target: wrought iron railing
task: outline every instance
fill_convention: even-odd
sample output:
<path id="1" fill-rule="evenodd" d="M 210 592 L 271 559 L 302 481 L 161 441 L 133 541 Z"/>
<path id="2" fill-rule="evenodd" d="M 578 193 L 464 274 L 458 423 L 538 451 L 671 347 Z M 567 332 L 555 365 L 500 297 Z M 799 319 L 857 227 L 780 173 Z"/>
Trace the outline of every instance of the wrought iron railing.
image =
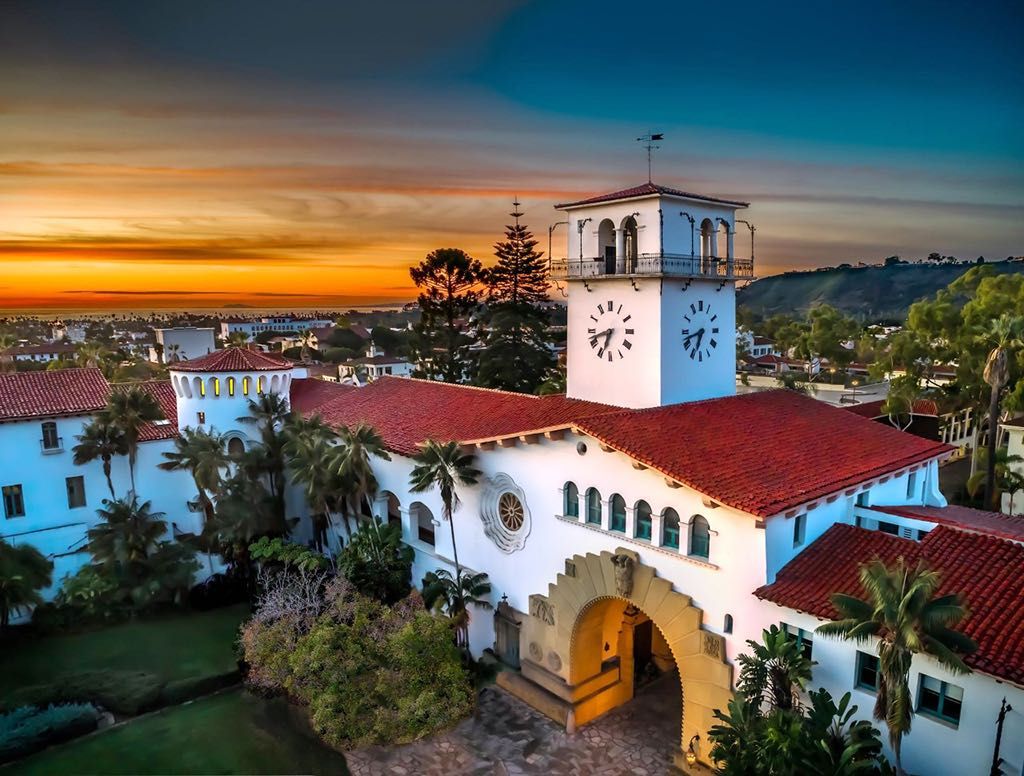
<path id="1" fill-rule="evenodd" d="M 620 275 L 666 275 L 670 276 L 733 279 L 752 279 L 754 275 L 753 258 L 726 258 L 676 254 L 642 254 L 636 257 L 613 259 L 609 257 L 561 259 L 554 259 L 551 264 L 551 273 L 553 277 L 561 279 L 593 278 Z"/>

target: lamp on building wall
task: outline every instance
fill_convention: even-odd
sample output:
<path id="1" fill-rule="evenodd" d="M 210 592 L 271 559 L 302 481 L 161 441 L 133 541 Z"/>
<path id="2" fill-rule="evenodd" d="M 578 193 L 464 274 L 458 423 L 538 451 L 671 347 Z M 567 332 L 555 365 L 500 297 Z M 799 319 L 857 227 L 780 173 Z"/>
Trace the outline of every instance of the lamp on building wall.
<path id="1" fill-rule="evenodd" d="M 686 217 L 689 221 L 691 232 L 691 259 L 694 255 L 695 245 L 695 237 L 694 233 L 695 227 L 695 218 L 687 212 L 681 210 L 680 215 Z"/>
<path id="2" fill-rule="evenodd" d="M 585 224 L 591 221 L 592 219 L 588 217 L 577 222 L 577 226 L 579 234 L 579 247 L 581 267 L 582 269 L 583 253 L 583 248 L 582 237 Z"/>
<path id="3" fill-rule="evenodd" d="M 743 223 L 749 228 L 751 236 L 751 262 L 754 258 L 754 235 L 756 228 L 749 222 L 745 220 L 741 219 L 736 219 L 736 223 Z"/>
<path id="4" fill-rule="evenodd" d="M 690 740 L 685 754 L 686 763 L 690 765 L 695 765 L 697 761 L 696 743 L 700 740 L 700 735 L 694 735 Z"/>

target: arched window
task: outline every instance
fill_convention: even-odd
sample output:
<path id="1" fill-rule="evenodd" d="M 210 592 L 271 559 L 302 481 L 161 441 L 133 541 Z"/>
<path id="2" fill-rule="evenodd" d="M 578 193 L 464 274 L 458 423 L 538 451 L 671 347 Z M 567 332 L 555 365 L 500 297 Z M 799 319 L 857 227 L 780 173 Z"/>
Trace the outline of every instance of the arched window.
<path id="1" fill-rule="evenodd" d="M 621 532 L 625 532 L 626 524 L 626 504 L 624 498 L 618 494 L 613 494 L 611 501 L 610 530 Z"/>
<path id="2" fill-rule="evenodd" d="M 652 536 L 652 511 L 650 505 L 645 501 L 642 500 L 637 502 L 635 509 L 635 519 L 636 523 L 635 530 L 635 534 L 638 539 L 650 540 Z"/>
<path id="3" fill-rule="evenodd" d="M 228 440 L 227 447 L 227 451 L 230 456 L 239 456 L 244 453 L 245 449 L 244 441 L 239 437 L 232 437 Z"/>
<path id="4" fill-rule="evenodd" d="M 233 377 L 226 378 L 227 392 L 229 396 L 234 396 L 235 394 L 236 379 Z"/>
<path id="5" fill-rule="evenodd" d="M 672 508 L 668 508 L 663 512 L 662 521 L 662 546 L 669 547 L 678 550 L 680 537 L 680 519 L 678 513 Z"/>
<path id="6" fill-rule="evenodd" d="M 691 519 L 690 526 L 690 531 L 689 554 L 698 557 L 706 559 L 709 557 L 710 541 L 710 531 L 708 522 L 702 515 L 696 515 Z"/>
<path id="7" fill-rule="evenodd" d="M 247 376 L 242 378 L 242 393 L 244 396 L 248 396 L 250 391 L 250 386 L 251 378 Z"/>
<path id="8" fill-rule="evenodd" d="M 591 488 L 587 490 L 586 499 L 587 505 L 586 516 L 586 522 L 589 524 L 601 525 L 602 519 L 602 508 L 600 492 L 595 488 Z"/>
<path id="9" fill-rule="evenodd" d="M 578 488 L 573 482 L 569 481 L 565 485 L 563 490 L 564 494 L 564 505 L 563 514 L 568 517 L 579 518 L 579 495 Z"/>
<path id="10" fill-rule="evenodd" d="M 261 396 L 264 392 L 265 382 L 265 378 L 262 376 L 258 376 L 256 384 L 256 393 Z"/>
<path id="11" fill-rule="evenodd" d="M 400 503 L 396 495 L 387 491 L 387 522 L 390 524 L 395 524 L 401 527 L 402 520 L 401 519 Z"/>
<path id="12" fill-rule="evenodd" d="M 435 546 L 435 528 L 431 511 L 425 505 L 420 502 L 414 502 L 410 507 L 410 513 L 417 528 L 417 536 L 420 541 L 431 546 Z"/>
<path id="13" fill-rule="evenodd" d="M 733 633 L 733 618 L 731 614 L 726 614 L 724 618 L 724 622 L 723 629 L 724 633 L 729 634 Z"/>
<path id="14" fill-rule="evenodd" d="M 220 396 L 220 379 L 214 376 L 211 380 L 213 394 L 216 398 Z"/>

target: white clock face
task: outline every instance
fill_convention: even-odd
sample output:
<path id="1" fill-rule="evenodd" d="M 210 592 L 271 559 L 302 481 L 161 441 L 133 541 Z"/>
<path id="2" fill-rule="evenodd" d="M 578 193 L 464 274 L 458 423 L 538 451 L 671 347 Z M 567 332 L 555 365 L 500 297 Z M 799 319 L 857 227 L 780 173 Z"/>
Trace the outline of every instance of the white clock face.
<path id="1" fill-rule="evenodd" d="M 631 315 L 625 311 L 622 304 L 610 300 L 598 304 L 590 317 L 591 324 L 587 331 L 589 343 L 596 358 L 610 362 L 624 359 L 632 347 L 635 330 Z"/>
<path id="2" fill-rule="evenodd" d="M 719 344 L 719 333 L 718 316 L 712 311 L 710 303 L 703 300 L 698 300 L 690 304 L 690 309 L 683 317 L 682 342 L 684 350 L 692 360 L 701 363 L 710 358 Z"/>

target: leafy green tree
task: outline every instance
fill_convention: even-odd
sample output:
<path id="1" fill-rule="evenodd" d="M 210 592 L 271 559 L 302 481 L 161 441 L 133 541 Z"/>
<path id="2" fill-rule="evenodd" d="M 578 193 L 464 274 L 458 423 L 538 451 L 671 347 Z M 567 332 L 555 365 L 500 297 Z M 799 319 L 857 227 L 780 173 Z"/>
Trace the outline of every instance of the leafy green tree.
<path id="1" fill-rule="evenodd" d="M 798 695 L 804 688 L 811 677 L 812 661 L 805 657 L 797 640 L 775 625 L 762 632 L 762 644 L 748 639 L 749 652 L 740 655 L 738 659 L 741 667 L 739 684 L 750 699 L 759 705 L 767 703 L 773 708 L 788 711 L 795 707 Z"/>
<path id="2" fill-rule="evenodd" d="M 844 342 L 855 341 L 861 332 L 861 327 L 855 320 L 844 315 L 829 305 L 822 304 L 811 309 L 808 314 L 809 331 L 807 335 L 807 346 L 811 356 L 817 356 L 828 359 L 830 363 L 846 367 L 853 359 L 855 351 L 844 347 Z"/>
<path id="3" fill-rule="evenodd" d="M 212 515 L 205 523 L 199 539 L 201 547 L 207 551 L 219 553 L 232 565 L 234 572 L 244 579 L 251 579 L 252 573 L 249 546 L 264 536 L 276 537 L 286 533 L 287 526 L 278 516 L 274 500 L 260 479 L 249 476 L 243 471 L 239 471 L 223 482 Z"/>
<path id="4" fill-rule="evenodd" d="M 480 287 L 484 277 L 483 265 L 460 249 L 448 248 L 433 251 L 418 265 L 410 269 L 411 278 L 420 290 L 418 301 L 422 318 L 413 328 L 414 335 L 411 346 L 416 376 L 453 383 L 462 382 L 471 375 L 470 347 L 476 342 L 468 332 L 468 321 L 480 308 Z"/>
<path id="5" fill-rule="evenodd" d="M 411 571 L 414 558 L 414 550 L 402 541 L 401 526 L 385 523 L 373 518 L 360 526 L 339 558 L 339 568 L 344 575 L 359 592 L 388 604 L 394 604 L 409 594 L 411 585 Z"/>
<path id="6" fill-rule="evenodd" d="M 190 473 L 195 483 L 204 515 L 209 519 L 213 510 L 212 495 L 220 491 L 224 475 L 228 471 L 230 462 L 226 450 L 226 441 L 224 436 L 214 431 L 208 431 L 186 427 L 174 439 L 174 450 L 162 453 L 166 460 L 158 465 L 160 469 L 171 471 L 182 470 Z"/>
<path id="7" fill-rule="evenodd" d="M 112 477 L 112 457 L 128 454 L 128 445 L 123 431 L 113 423 L 108 413 L 101 413 L 84 426 L 81 434 L 77 436 L 78 444 L 73 447 L 73 464 L 84 465 L 96 460 L 102 461 L 102 468 L 112 500 L 116 498 Z"/>
<path id="8" fill-rule="evenodd" d="M 301 486 L 312 513 L 317 550 L 322 550 L 326 542 L 327 528 L 332 522 L 331 513 L 336 510 L 346 496 L 345 484 L 339 472 L 340 466 L 335 464 L 337 453 L 335 432 L 317 417 L 291 426 L 286 433 L 285 451 L 288 459 L 288 467 L 294 482 Z"/>
<path id="9" fill-rule="evenodd" d="M 887 413 L 891 425 L 901 430 L 906 430 L 912 423 L 914 406 L 921 392 L 918 377 L 912 374 L 908 374 L 891 379 L 887 396 L 882 408 L 883 412 Z"/>
<path id="10" fill-rule="evenodd" d="M 456 643 L 462 650 L 468 650 L 469 638 L 470 607 L 474 606 L 491 610 L 492 606 L 488 598 L 492 590 L 487 574 L 482 572 L 470 574 L 458 573 L 454 576 L 446 568 L 426 573 L 422 582 L 422 595 L 425 606 L 447 616 L 450 620 L 456 636 Z"/>
<path id="11" fill-rule="evenodd" d="M 900 558 L 890 567 L 878 560 L 862 565 L 859 574 L 861 585 L 867 594 L 866 600 L 840 593 L 833 594 L 831 599 L 840 619 L 818 626 L 817 633 L 863 643 L 878 638 L 879 683 L 874 713 L 875 719 L 887 722 L 889 740 L 895 754 L 897 774 L 902 774 L 901 746 L 903 737 L 911 730 L 913 706 L 908 680 L 913 654 L 927 654 L 953 673 L 964 674 L 971 672 L 958 653 L 970 653 L 978 647 L 971 639 L 952 627 L 967 617 L 967 611 L 957 594 L 936 596 L 940 583 L 939 575 L 920 562 L 911 568 Z"/>
<path id="12" fill-rule="evenodd" d="M 226 344 L 230 347 L 243 347 L 247 345 L 249 340 L 249 334 L 243 331 L 235 331 L 229 333 L 226 339 Z"/>
<path id="13" fill-rule="evenodd" d="M 123 436 L 127 450 L 132 496 L 136 493 L 135 480 L 135 465 L 137 460 L 139 441 L 143 429 L 148 423 L 165 418 L 164 414 L 155 398 L 149 393 L 137 385 L 132 385 L 112 391 L 106 408 L 103 412 L 111 425 L 117 428 Z"/>
<path id="14" fill-rule="evenodd" d="M 303 545 L 287 541 L 280 537 L 264 536 L 249 546 L 250 557 L 255 561 L 262 563 L 277 563 L 287 568 L 303 569 L 309 571 L 326 569 L 330 561 L 322 554 L 314 551 Z"/>
<path id="15" fill-rule="evenodd" d="M 11 615 L 43 603 L 41 591 L 51 584 L 53 563 L 31 545 L 11 545 L 0 538 L 0 628 L 7 628 Z"/>
<path id="16" fill-rule="evenodd" d="M 515 224 L 506 227 L 505 240 L 494 245 L 498 262 L 485 273 L 488 289 L 486 314 L 482 317 L 485 324 L 484 347 L 479 360 L 476 382 L 483 386 L 533 394 L 555 366 L 555 360 L 547 333 L 549 321 L 544 305 L 548 300 L 548 269 L 542 253 L 536 250 L 537 243 L 532 234 L 519 220 L 522 214 L 517 210 L 511 214 L 515 219 Z"/>

